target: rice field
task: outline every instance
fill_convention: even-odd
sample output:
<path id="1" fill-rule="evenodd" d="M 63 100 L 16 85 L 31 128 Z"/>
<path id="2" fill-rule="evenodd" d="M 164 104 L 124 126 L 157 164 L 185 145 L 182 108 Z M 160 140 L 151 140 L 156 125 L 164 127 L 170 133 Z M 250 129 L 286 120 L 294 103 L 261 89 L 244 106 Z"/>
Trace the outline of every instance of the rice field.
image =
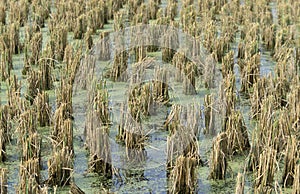
<path id="1" fill-rule="evenodd" d="M 291 0 L 104 0 L 0 0 L 0 189 L 0 193 L 222 193 L 300 193 L 300 8 L 300 2 Z"/>

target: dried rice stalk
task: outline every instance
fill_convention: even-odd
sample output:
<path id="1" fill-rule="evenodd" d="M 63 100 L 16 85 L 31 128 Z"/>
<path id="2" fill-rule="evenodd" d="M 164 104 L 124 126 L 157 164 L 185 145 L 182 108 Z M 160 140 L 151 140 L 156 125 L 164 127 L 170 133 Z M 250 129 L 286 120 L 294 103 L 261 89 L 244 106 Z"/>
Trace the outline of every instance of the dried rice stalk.
<path id="1" fill-rule="evenodd" d="M 274 176 L 276 171 L 276 161 L 277 163 L 276 157 L 277 151 L 271 148 L 266 148 L 260 155 L 259 160 L 258 169 L 256 172 L 256 177 L 254 191 L 255 194 L 262 193 L 271 193 L 273 189 L 272 184 L 274 180 Z"/>
<path id="2" fill-rule="evenodd" d="M 228 119 L 227 127 L 225 131 L 226 131 L 228 138 L 228 153 L 231 154 L 239 153 L 243 153 L 250 148 L 250 145 L 248 137 L 247 129 L 241 112 L 237 111 L 238 112 L 232 112 Z"/>
<path id="3" fill-rule="evenodd" d="M 227 146 L 228 138 L 226 133 L 224 132 L 222 132 L 216 137 L 213 143 L 213 148 L 211 156 L 210 173 L 209 178 L 212 179 L 216 180 L 217 179 L 225 179 L 228 166 L 227 161 Z"/>
<path id="4" fill-rule="evenodd" d="M 194 158 L 190 156 L 185 157 L 185 156 L 180 155 L 176 160 L 176 162 L 174 167 L 171 172 L 172 187 L 171 188 L 170 193 L 193 193 L 195 190 L 196 186 L 196 175 L 195 171 L 197 164 L 197 160 Z"/>
<path id="5" fill-rule="evenodd" d="M 235 194 L 244 194 L 245 181 L 244 174 L 240 173 L 238 173 L 236 180 L 236 187 Z"/>
<path id="6" fill-rule="evenodd" d="M 297 140 L 295 136 L 291 136 L 289 139 L 286 150 L 285 154 L 284 165 L 285 163 L 284 170 L 282 177 L 282 182 L 284 183 L 284 187 L 288 187 L 293 185 L 294 180 L 298 178 L 295 176 L 295 172 L 297 165 L 298 160 L 300 156 L 299 155 L 298 147 L 299 147 Z"/>
<path id="7" fill-rule="evenodd" d="M 63 146 L 63 147 L 56 150 L 48 161 L 48 171 L 49 177 L 47 181 L 49 185 L 54 186 L 56 185 L 61 186 L 69 185 L 71 180 L 73 169 L 73 153 L 72 151 L 70 152 L 68 147 Z"/>

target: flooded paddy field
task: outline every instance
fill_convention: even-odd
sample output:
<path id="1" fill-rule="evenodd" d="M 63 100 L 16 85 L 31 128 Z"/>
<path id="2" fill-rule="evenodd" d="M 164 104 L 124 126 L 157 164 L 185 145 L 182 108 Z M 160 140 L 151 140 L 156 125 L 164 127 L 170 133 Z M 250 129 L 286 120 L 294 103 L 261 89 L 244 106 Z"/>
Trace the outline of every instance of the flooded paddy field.
<path id="1" fill-rule="evenodd" d="M 14 1 L 0 0 L 0 142 L 0 193 L 7 193 L 296 193 L 300 192 L 299 135 L 300 121 L 300 2 L 289 0 L 136 0 L 86 0 L 65 1 L 31 0 L 18 0 Z"/>

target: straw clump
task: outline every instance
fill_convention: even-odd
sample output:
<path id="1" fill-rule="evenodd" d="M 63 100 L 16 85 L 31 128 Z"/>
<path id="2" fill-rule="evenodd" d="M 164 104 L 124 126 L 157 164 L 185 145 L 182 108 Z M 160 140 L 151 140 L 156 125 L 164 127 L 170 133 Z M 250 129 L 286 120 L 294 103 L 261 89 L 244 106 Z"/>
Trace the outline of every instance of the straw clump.
<path id="1" fill-rule="evenodd" d="M 273 112 L 276 108 L 277 107 L 274 107 L 275 100 L 274 96 L 268 96 L 267 98 L 263 100 L 261 109 L 262 111 L 259 115 L 258 119 L 259 121 L 252 134 L 252 143 L 249 155 L 248 166 L 248 170 L 253 171 L 255 171 L 258 167 L 260 160 L 260 155 L 263 151 L 264 149 L 268 148 L 272 148 L 277 151 L 281 150 L 279 148 L 281 137 L 279 130 L 275 128 L 274 121 L 276 118 Z"/>
<path id="2" fill-rule="evenodd" d="M 141 126 L 137 125 L 134 123 L 132 123 L 130 128 L 127 129 L 125 133 L 126 133 L 125 136 L 126 156 L 128 161 L 135 163 L 140 163 L 145 161 L 146 159 L 147 154 L 145 148 L 145 141 L 147 138 L 142 129 Z"/>
<path id="3" fill-rule="evenodd" d="M 241 88 L 241 92 L 248 94 L 250 90 L 257 81 L 259 77 L 260 73 L 260 54 L 254 54 L 254 55 L 250 57 L 250 58 L 243 62 L 241 61 L 239 64 L 240 68 L 242 85 Z"/>
<path id="4" fill-rule="evenodd" d="M 206 95 L 205 94 L 204 101 L 204 111 L 205 129 L 204 133 L 206 134 L 213 135 L 215 134 L 215 125 L 214 127 L 215 119 L 215 112 L 213 107 L 214 105 L 214 96 L 210 94 Z"/>
<path id="5" fill-rule="evenodd" d="M 17 130 L 19 134 L 19 139 L 18 141 L 22 148 L 22 161 L 27 161 L 31 159 L 38 159 L 40 162 L 41 150 L 41 139 L 37 131 L 36 117 L 35 113 L 31 110 L 26 110 L 25 112 L 20 115 L 19 121 L 19 125 L 17 129 Z"/>
<path id="6" fill-rule="evenodd" d="M 24 101 L 21 97 L 21 81 L 18 82 L 17 76 L 15 75 L 13 76 L 11 76 L 7 81 L 7 85 L 9 86 L 8 90 L 7 95 L 9 110 L 8 112 L 10 116 L 10 118 L 16 118 L 21 114 L 24 103 Z"/>
<path id="7" fill-rule="evenodd" d="M 76 27 L 74 29 L 74 37 L 72 38 L 77 39 L 81 39 L 83 38 L 85 33 L 86 33 L 87 28 L 86 21 L 86 16 L 84 15 L 82 15 L 76 18 Z"/>
<path id="8" fill-rule="evenodd" d="M 300 127 L 300 122 L 299 118 L 300 114 L 300 104 L 297 102 L 299 102 L 300 94 L 299 80 L 294 83 L 296 84 L 293 84 L 291 88 L 292 88 L 291 92 L 289 93 L 287 99 L 288 97 L 288 112 L 290 112 L 289 119 L 292 124 L 292 131 L 297 133 Z"/>
<path id="9" fill-rule="evenodd" d="M 162 43 L 163 46 L 162 51 L 162 60 L 167 63 L 172 61 L 173 58 L 179 46 L 179 40 L 178 33 L 174 30 L 171 28 L 172 29 L 167 29 L 162 39 L 163 42 Z"/>
<path id="10" fill-rule="evenodd" d="M 145 161 L 146 157 L 145 142 L 147 140 L 147 136 L 144 131 L 142 125 L 141 120 L 142 122 L 142 116 L 148 116 L 150 112 L 150 107 L 151 99 L 149 83 L 141 87 L 135 88 L 132 90 L 127 103 L 121 107 L 121 123 L 119 126 L 119 133 L 117 139 L 121 142 L 125 144 L 126 148 L 126 160 L 131 162 L 134 164 L 139 164 Z"/>
<path id="11" fill-rule="evenodd" d="M 191 3 L 184 3 L 184 5 L 180 12 L 180 20 L 183 27 L 183 30 L 189 34 L 193 36 L 197 36 L 198 35 L 200 30 L 199 29 L 198 25 L 196 21 L 196 17 L 197 15 L 196 10 L 194 5 L 188 5 Z"/>
<path id="12" fill-rule="evenodd" d="M 32 4 L 33 11 L 32 9 L 33 21 L 38 24 L 37 25 L 41 27 L 45 27 L 45 23 L 46 21 L 49 17 L 51 13 L 51 3 L 45 0 L 40 0 L 38 1 L 33 1 Z"/>
<path id="13" fill-rule="evenodd" d="M 127 52 L 126 51 L 122 51 L 120 52 L 116 52 L 114 58 L 112 68 L 109 73 L 108 77 L 114 81 L 121 81 L 125 80 L 127 76 L 126 77 L 127 63 L 128 57 L 129 57 Z"/>
<path id="14" fill-rule="evenodd" d="M 93 71 L 94 65 L 94 60 L 89 61 L 90 59 L 94 59 L 93 57 L 89 58 L 90 55 L 86 54 L 87 55 L 83 55 L 83 53 L 82 49 L 83 45 L 81 43 L 77 46 L 73 46 L 69 44 L 68 44 L 64 52 L 64 60 L 63 60 L 65 67 L 64 65 L 64 70 L 65 74 L 62 75 L 62 80 L 68 80 L 63 83 L 69 85 L 70 89 L 72 89 L 76 78 L 77 78 L 80 68 L 81 68 L 85 69 L 85 65 L 87 65 L 87 69 L 91 71 Z M 82 58 L 85 57 L 84 62 L 83 62 Z M 51 64 L 47 64 L 50 66 L 51 68 Z M 86 75 L 81 75 L 84 76 L 88 76 Z M 91 64 L 88 63 L 91 62 Z M 72 95 L 70 94 L 69 94 L 67 95 Z"/>
<path id="15" fill-rule="evenodd" d="M 25 0 L 20 0 L 22 1 L 15 2 L 13 1 L 9 3 L 9 13 L 10 11 L 9 20 L 11 21 L 15 21 L 19 23 L 22 28 L 28 20 L 29 10 L 29 2 Z"/>
<path id="16" fill-rule="evenodd" d="M 31 159 L 27 161 L 22 163 L 20 166 L 20 172 L 19 170 L 20 178 L 18 188 L 17 187 L 16 193 L 31 193 L 36 194 L 40 193 L 40 189 L 39 182 L 40 174 L 39 163 L 38 159 Z"/>
<path id="17" fill-rule="evenodd" d="M 73 146 L 73 120 L 72 93 L 72 86 L 69 80 L 62 79 L 59 87 L 58 92 L 56 103 L 57 108 L 54 114 L 52 122 L 51 141 L 52 139 L 52 154 L 48 161 L 48 178 L 47 183 L 51 186 L 64 186 L 70 184 L 73 170 L 73 159 L 74 155 Z"/>
<path id="18" fill-rule="evenodd" d="M 132 25 L 135 26 L 141 24 L 148 24 L 149 22 L 150 15 L 149 14 L 149 10 L 146 8 L 148 8 L 146 4 L 144 3 L 142 3 L 137 10 L 137 13 L 133 16 L 132 21 Z"/>
<path id="19" fill-rule="evenodd" d="M 199 129 L 196 127 L 199 126 L 197 119 L 201 113 L 196 113 L 197 106 L 193 105 L 194 106 L 184 107 L 174 104 L 165 122 L 165 126 L 169 131 L 169 135 L 167 139 L 167 166 L 169 170 L 171 183 L 171 193 L 186 192 L 190 193 L 195 191 L 196 185 L 196 180 L 197 176 L 195 171 L 197 166 L 203 164 L 199 153 L 198 142 L 196 136 L 198 135 Z"/>
<path id="20" fill-rule="evenodd" d="M 150 115 L 150 111 L 152 110 L 153 103 L 153 99 L 151 91 L 151 85 L 149 84 L 143 84 L 132 89 L 128 100 L 128 108 L 129 106 L 131 116 L 135 119 L 133 120 L 139 121 L 142 119 L 141 116 L 145 116 L 145 117 Z"/>
<path id="21" fill-rule="evenodd" d="M 253 86 L 253 90 L 252 94 L 250 98 L 251 106 L 251 114 L 252 118 L 257 118 L 258 116 L 261 112 L 261 106 L 263 99 L 265 99 L 268 95 L 272 95 L 273 94 L 271 82 L 271 78 L 269 75 L 268 77 L 264 77 L 260 78 L 259 79 Z"/>
<path id="22" fill-rule="evenodd" d="M 173 181 L 170 192 L 173 193 L 193 193 L 195 190 L 196 173 L 195 171 L 197 164 L 197 160 L 193 157 L 185 157 L 181 155 L 176 159 L 176 161 L 175 165 L 171 172 L 171 180 Z"/>
<path id="23" fill-rule="evenodd" d="M 272 188 L 272 183 L 273 183 L 276 170 L 276 161 L 277 163 L 276 157 L 277 151 L 271 148 L 267 148 L 261 153 L 260 158 L 260 159 L 257 171 L 256 170 L 256 175 L 257 179 L 255 181 L 254 193 L 272 193 L 273 187 Z"/>
<path id="24" fill-rule="evenodd" d="M 294 181 L 295 179 L 296 181 L 297 177 L 295 173 L 296 171 L 297 164 L 299 157 L 298 145 L 297 140 L 295 136 L 291 136 L 288 142 L 286 149 L 284 163 L 285 164 L 283 173 L 282 177 L 282 181 L 285 187 L 289 187 L 293 185 Z"/>
<path id="25" fill-rule="evenodd" d="M 121 117 L 120 124 L 118 128 L 118 132 L 117 141 L 122 143 L 125 144 L 126 150 L 126 161 L 128 161 L 133 164 L 140 164 L 146 160 L 146 157 L 145 142 L 148 138 L 143 129 L 141 123 L 140 116 L 137 117 L 139 118 L 134 118 L 131 114 L 129 109 L 128 111 L 128 105 L 122 105 L 121 110 Z"/>
<path id="26" fill-rule="evenodd" d="M 53 47 L 54 55 L 55 59 L 59 61 L 62 61 L 64 56 L 64 52 L 67 45 L 67 27 L 62 23 L 58 23 L 52 27 L 53 29 L 49 28 L 50 34 L 50 40 Z"/>
<path id="27" fill-rule="evenodd" d="M 157 19 L 157 11 L 158 13 L 160 3 L 159 0 L 150 0 L 148 4 L 149 15 L 149 19 L 153 20 Z"/>
<path id="28" fill-rule="evenodd" d="M 194 63 L 190 62 L 188 62 L 185 67 L 184 72 L 185 74 L 183 83 L 184 87 L 184 89 L 183 93 L 188 95 L 192 95 L 196 94 L 196 83 L 197 69 Z"/>
<path id="29" fill-rule="evenodd" d="M 69 152 L 73 150 L 73 126 L 72 121 L 69 117 L 67 107 L 68 107 L 67 104 L 61 104 L 59 108 L 55 111 L 54 116 L 54 123 L 53 130 L 51 135 L 53 140 L 54 140 L 53 145 L 54 147 L 58 146 L 61 147 L 65 147 L 65 149 L 69 148 Z"/>
<path id="30" fill-rule="evenodd" d="M 41 75 L 39 71 L 32 70 L 34 71 L 31 71 L 27 78 L 28 85 L 26 98 L 30 101 L 31 104 L 33 104 L 35 98 L 41 90 Z"/>
<path id="31" fill-rule="evenodd" d="M 86 136 L 86 141 L 90 154 L 90 160 L 89 162 L 90 170 L 99 174 L 102 174 L 107 177 L 112 177 L 111 153 L 110 148 L 109 132 L 110 118 L 108 103 L 108 91 L 106 87 L 106 81 L 101 80 L 94 86 L 93 84 L 92 88 L 96 88 L 96 90 L 91 89 L 89 96 L 88 112 L 87 117 L 85 130 Z"/>
<path id="32" fill-rule="evenodd" d="M 90 157 L 89 163 L 90 171 L 93 172 L 103 175 L 108 178 L 112 178 L 112 166 L 110 146 L 109 138 L 108 134 L 109 132 L 108 127 L 103 126 L 100 128 L 94 128 L 90 135 L 93 135 L 94 138 L 89 141 L 89 145 Z"/>
<path id="33" fill-rule="evenodd" d="M 223 102 L 222 107 L 223 120 L 222 121 L 222 127 L 223 131 L 226 131 L 228 124 L 228 119 L 229 117 L 235 109 L 236 107 L 236 103 L 237 99 L 236 95 L 235 76 L 231 71 L 224 79 L 223 77 L 223 82 L 220 89 L 222 89 L 220 95 Z"/>
<path id="34" fill-rule="evenodd" d="M 177 14 L 178 3 L 174 1 L 170 0 L 168 0 L 168 3 L 166 8 L 165 9 L 165 16 L 169 18 L 171 19 L 169 20 L 174 20 Z"/>
<path id="35" fill-rule="evenodd" d="M 49 45 L 46 45 L 46 47 L 42 52 L 42 58 L 39 60 L 37 65 L 39 66 L 40 77 L 41 90 L 46 91 L 44 90 L 49 90 L 53 89 L 53 85 L 54 80 L 52 72 L 53 72 L 54 68 L 53 51 L 52 53 L 51 49 Z"/>
<path id="36" fill-rule="evenodd" d="M 242 86 L 241 87 L 241 92 L 248 94 L 254 83 L 256 83 L 259 77 L 260 73 L 260 53 L 258 47 L 258 43 L 259 37 L 258 39 L 259 30 L 258 25 L 254 23 L 249 24 L 251 25 L 245 25 L 242 31 L 241 30 L 241 35 L 242 41 L 239 43 L 238 48 L 238 59 L 239 57 L 238 63 L 240 71 L 241 77 Z"/>
<path id="37" fill-rule="evenodd" d="M 69 185 L 70 183 L 73 170 L 73 152 L 68 150 L 70 149 L 68 148 L 63 145 L 58 148 L 60 149 L 55 149 L 51 157 L 48 161 L 48 176 L 49 176 L 47 181 L 48 185 L 53 186 L 57 185 L 58 186 L 62 186 Z"/>
<path id="38" fill-rule="evenodd" d="M 37 131 L 36 115 L 33 111 L 29 109 L 20 115 L 19 124 L 17 129 L 19 136 L 18 141 L 21 146 L 22 151 L 20 169 L 19 183 L 17 193 L 22 193 L 26 192 L 35 193 L 39 193 L 40 172 L 41 162 L 41 138 Z"/>
<path id="39" fill-rule="evenodd" d="M 229 117 L 227 122 L 228 122 L 226 127 L 227 127 L 225 131 L 226 131 L 228 138 L 228 150 L 229 154 L 242 153 L 243 153 L 250 148 L 250 143 L 248 137 L 247 129 L 241 112 L 237 111 L 238 112 L 233 112 Z"/>
<path id="40" fill-rule="evenodd" d="M 99 58 L 97 59 L 101 60 L 105 60 L 103 61 L 109 60 L 111 56 L 110 46 L 109 42 L 110 43 L 109 33 L 107 32 L 102 32 L 100 35 L 99 39 L 100 39 L 99 43 L 97 45 L 98 49 L 96 49 L 100 52 L 98 54 Z"/>
<path id="41" fill-rule="evenodd" d="M 152 90 L 153 99 L 154 101 L 165 104 L 169 102 L 169 95 L 168 74 L 169 76 L 167 69 L 165 68 L 160 68 L 160 67 L 155 69 L 155 74 L 154 72 L 155 79 L 153 85 L 153 92 Z"/>
<path id="42" fill-rule="evenodd" d="M 29 28 L 27 33 L 31 33 L 26 36 L 25 45 L 25 50 L 24 65 L 23 74 L 26 74 L 28 70 L 29 69 L 33 67 L 34 65 L 38 65 L 38 62 L 40 58 L 42 50 L 42 43 L 43 39 L 42 32 L 38 29 L 35 33 L 34 29 L 29 29 L 33 27 L 27 27 Z M 31 30 L 33 31 L 32 33 Z"/>
<path id="43" fill-rule="evenodd" d="M 186 64 L 188 61 L 188 59 L 186 57 L 184 52 L 178 51 L 177 51 L 173 57 L 172 61 L 172 65 L 174 65 L 176 69 L 175 75 L 175 79 L 177 82 L 181 82 L 183 78 L 183 75 L 182 74 Z"/>
<path id="44" fill-rule="evenodd" d="M 167 166 L 172 168 L 172 167 L 176 166 L 176 162 L 177 158 L 181 156 L 186 157 L 190 157 L 194 159 L 195 159 L 197 164 L 201 164 L 202 163 L 198 150 L 198 143 L 193 130 L 190 128 L 186 128 L 182 126 L 178 126 L 176 130 L 170 134 L 167 140 Z"/>
<path id="45" fill-rule="evenodd" d="M 209 178 L 212 179 L 216 180 L 221 179 L 225 179 L 228 167 L 227 157 L 228 155 L 227 151 L 228 137 L 226 133 L 225 132 L 221 132 L 223 133 L 218 134 L 213 143 L 213 148 L 211 156 L 210 173 Z"/>
<path id="46" fill-rule="evenodd" d="M 10 35 L 7 29 L 4 33 L 1 33 L 0 38 L 0 48 L 2 52 L 0 54 L 0 64 L 1 76 L 1 80 L 4 81 L 8 79 L 10 77 L 11 71 L 13 68 L 13 63 L 12 58 L 13 54 L 10 46 L 11 44 Z"/>
<path id="47" fill-rule="evenodd" d="M 9 32 L 10 45 L 10 49 L 12 54 L 19 54 L 22 50 L 22 46 L 20 40 L 20 30 L 19 23 L 14 23 L 16 22 L 9 24 L 8 34 Z"/>

